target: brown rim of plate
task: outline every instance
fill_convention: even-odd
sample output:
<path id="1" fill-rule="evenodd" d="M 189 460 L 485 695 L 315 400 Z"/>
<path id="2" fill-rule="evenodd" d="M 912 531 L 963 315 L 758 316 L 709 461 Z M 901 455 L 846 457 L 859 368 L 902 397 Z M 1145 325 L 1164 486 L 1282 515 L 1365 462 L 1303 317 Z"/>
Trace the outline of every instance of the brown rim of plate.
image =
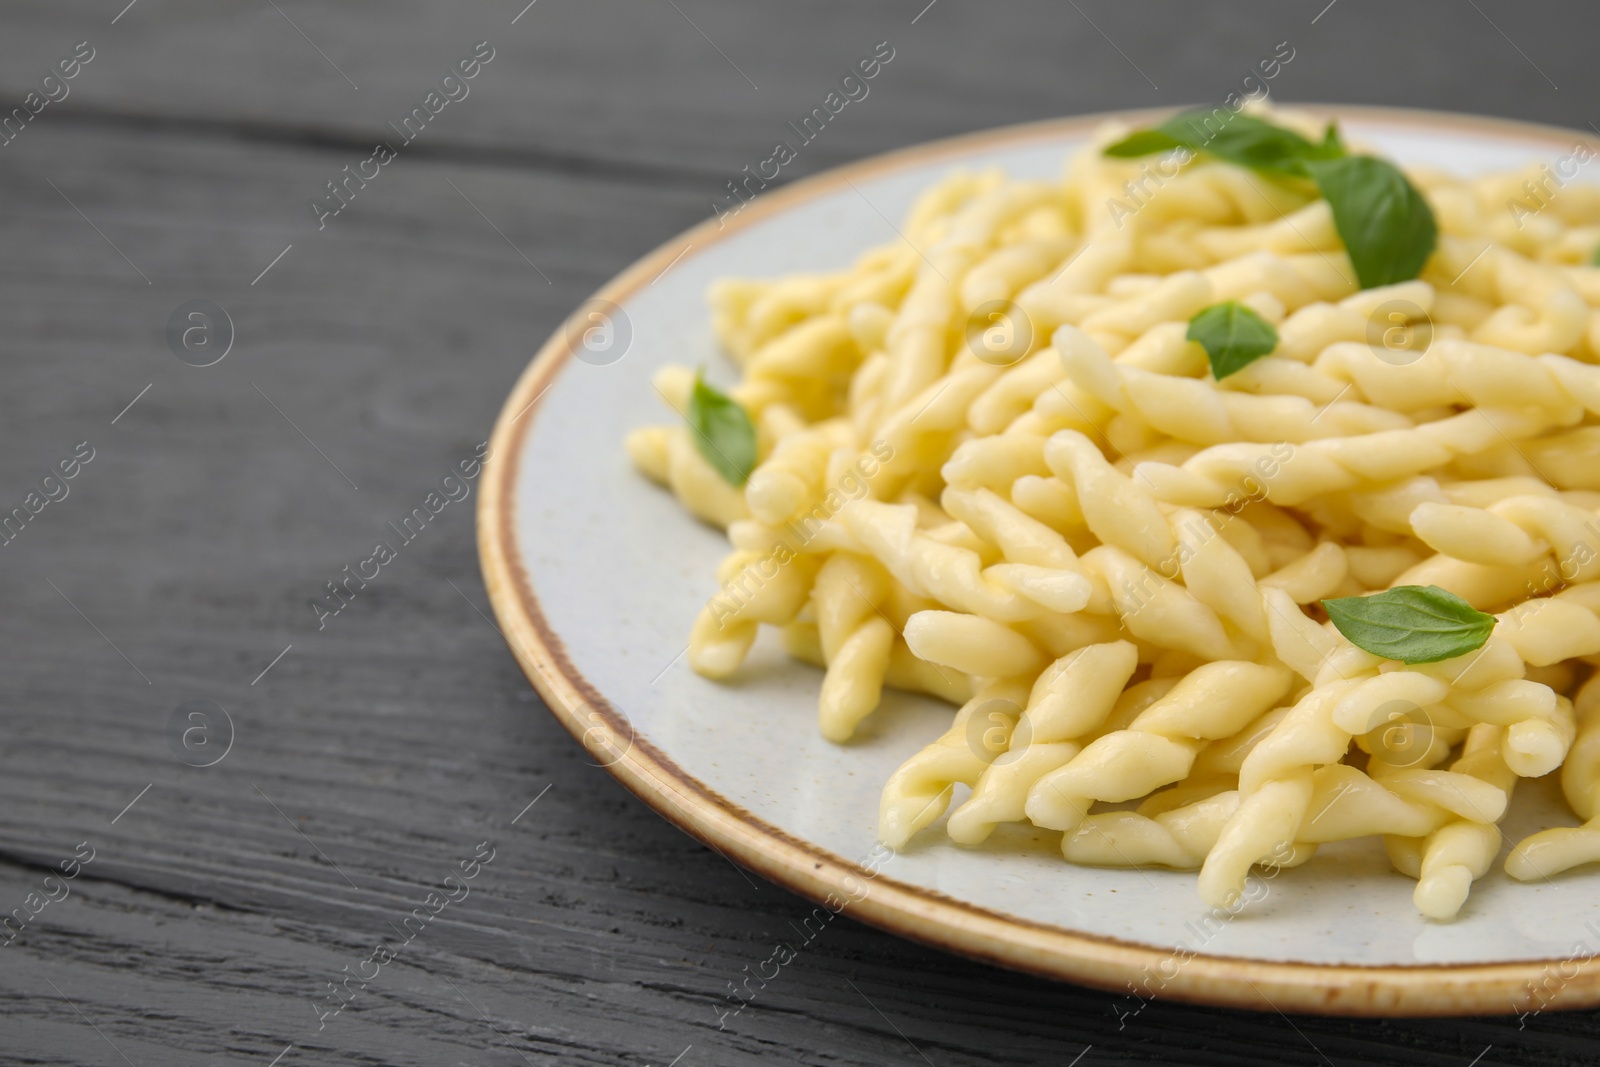
<path id="1" fill-rule="evenodd" d="M 813 902 L 845 900 L 867 891 L 846 907 L 853 917 L 918 942 L 1007 968 L 1122 993 L 1133 987 L 1177 1000 L 1232 1007 L 1339 1015 L 1400 1016 L 1458 1015 L 1585 1007 L 1600 1004 L 1600 968 L 1546 982 L 1566 958 L 1483 964 L 1350 965 L 1271 961 L 1196 953 L 1185 960 L 1179 950 L 1070 931 L 993 912 L 877 873 L 780 830 L 714 792 L 641 737 L 569 660 L 562 642 L 544 616 L 516 546 L 513 495 L 524 439 L 543 394 L 569 360 L 568 320 L 554 332 L 519 378 L 497 420 L 478 510 L 478 539 L 484 582 L 510 649 L 559 722 L 589 750 L 607 754 L 606 769 L 658 813 L 719 853 Z M 1011 126 L 917 145 L 826 171 L 761 195 L 725 222 L 713 218 L 669 240 L 606 284 L 591 297 L 621 304 L 684 254 L 686 244 L 700 250 L 731 232 L 856 181 L 992 147 L 1084 134 L 1108 119 L 1139 125 L 1174 112 L 1163 108 L 1104 113 Z M 1294 110 L 1419 129 L 1478 132 L 1525 140 L 1534 148 L 1568 147 L 1587 134 L 1558 127 L 1422 110 L 1294 104 Z"/>

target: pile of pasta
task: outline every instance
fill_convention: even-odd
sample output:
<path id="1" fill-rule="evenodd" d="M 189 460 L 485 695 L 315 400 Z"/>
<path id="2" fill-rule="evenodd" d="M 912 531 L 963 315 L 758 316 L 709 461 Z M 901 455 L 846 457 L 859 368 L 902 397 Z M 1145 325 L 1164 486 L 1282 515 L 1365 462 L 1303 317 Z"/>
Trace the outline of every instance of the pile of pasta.
<path id="1" fill-rule="evenodd" d="M 729 392 L 755 426 L 758 463 L 740 486 L 708 462 L 685 421 L 633 431 L 626 444 L 636 466 L 732 541 L 712 598 L 692 626 L 689 663 L 711 679 L 738 672 L 762 625 L 779 628 L 789 654 L 823 668 L 818 717 L 825 737 L 844 743 L 890 687 L 930 694 L 959 707 L 947 732 L 903 763 L 883 789 L 879 836 L 896 849 L 939 819 L 952 842 L 979 845 L 1000 824 L 1025 823 L 1061 833 L 1061 854 L 1076 864 L 1197 869 L 1200 897 L 1214 907 L 1237 902 L 1253 865 L 1298 866 L 1322 844 L 1378 834 L 1425 916 L 1451 919 L 1502 850 L 1499 826 L 1518 780 L 1556 772 L 1581 826 L 1549 828 L 1515 845 L 1504 865 L 1514 879 L 1541 879 L 1600 856 L 1600 631 L 1600 267 L 1588 265 L 1600 237 L 1600 189 L 1568 185 L 1531 216 L 1506 210 L 1538 170 L 1470 178 L 1408 167 L 1438 221 L 1438 246 L 1417 280 L 1361 291 L 1323 199 L 1201 154 L 1153 189 L 1144 161 L 1107 158 L 1102 147 L 1129 132 L 1112 124 L 1067 164 L 1063 181 L 1014 180 L 994 171 L 952 173 L 919 197 L 896 238 L 836 273 L 719 282 L 709 294 L 716 335 L 743 374 Z M 1362 651 L 1339 634 L 1318 602 L 1406 585 L 1437 585 L 1496 617 L 1487 644 L 1455 660 L 1409 665 Z M 1203 307 L 1237 300 L 1278 329 L 1277 349 L 1219 383 L 1185 326 Z M 654 385 L 679 414 L 688 412 L 697 372 L 669 366 Z M 1273 121 L 1317 135 L 1309 119 L 1280 111 Z"/>

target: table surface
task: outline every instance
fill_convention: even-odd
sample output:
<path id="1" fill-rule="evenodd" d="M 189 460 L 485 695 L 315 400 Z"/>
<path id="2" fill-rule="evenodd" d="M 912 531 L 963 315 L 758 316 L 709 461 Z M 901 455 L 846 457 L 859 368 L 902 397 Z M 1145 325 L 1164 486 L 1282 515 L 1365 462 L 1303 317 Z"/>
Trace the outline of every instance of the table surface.
<path id="1" fill-rule="evenodd" d="M 569 310 L 626 264 L 710 213 L 713 200 L 881 40 L 895 47 L 893 65 L 784 172 L 786 178 L 928 139 L 1026 120 L 1119 108 L 1221 100 L 1284 41 L 1295 56 L 1270 86 L 1277 99 L 1427 107 L 1592 127 L 1595 12 L 1581 3 L 1405 5 L 1354 0 L 1204 4 L 896 2 L 757 5 L 708 0 L 512 0 L 459 4 L 31 0 L 0 13 L 0 103 L 41 108 L 0 148 L 1 508 L 37 511 L 1 548 L 0 909 L 29 916 L 0 956 L 0 1062 L 7 1064 L 716 1064 L 1241 1063 L 1577 1063 L 1600 1057 L 1595 1012 L 1461 1020 L 1333 1020 L 1134 1002 L 959 960 L 843 919 L 721 1029 L 726 992 L 810 906 L 694 843 L 623 790 L 545 713 L 487 618 L 469 502 L 449 507 L 323 629 L 309 605 L 484 438 L 516 374 Z M 321 226 L 310 203 L 362 162 L 480 41 L 490 58 L 469 85 Z M 372 964 L 372 949 L 463 864 L 493 848 L 493 860 L 392 959 Z M 233 343 L 213 366 L 186 365 L 168 341 L 193 299 L 220 304 L 229 319 L 190 337 L 189 357 Z M 73 52 L 91 57 L 68 82 L 42 81 Z M 71 882 L 49 877 L 62 861 L 92 853 Z M 380 970 L 354 999 L 330 984 Z M 77 451 L 73 480 L 43 481 Z"/>

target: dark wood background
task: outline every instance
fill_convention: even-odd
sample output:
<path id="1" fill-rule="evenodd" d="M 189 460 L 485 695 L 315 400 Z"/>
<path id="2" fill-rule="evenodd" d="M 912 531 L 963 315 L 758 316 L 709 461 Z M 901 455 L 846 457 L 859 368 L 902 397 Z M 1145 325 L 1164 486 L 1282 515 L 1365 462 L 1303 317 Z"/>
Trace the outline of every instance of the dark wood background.
<path id="1" fill-rule="evenodd" d="M 1600 1056 L 1596 1013 L 1396 1022 L 1286 1018 L 1157 1002 L 1119 1022 L 1115 996 L 1036 980 L 948 957 L 841 919 L 720 1031 L 727 984 L 764 958 L 809 907 L 695 844 L 626 793 L 545 713 L 486 617 L 469 504 L 453 505 L 320 632 L 308 603 L 483 439 L 514 377 L 568 310 L 629 262 L 710 213 L 710 201 L 880 40 L 896 59 L 785 173 L 799 175 L 917 141 L 1019 121 L 1106 109 L 1219 100 L 1283 40 L 1296 54 L 1271 87 L 1279 99 L 1419 106 L 1509 116 L 1587 129 L 1597 119 L 1593 4 L 1302 2 L 1191 4 L 904 2 L 759 4 L 704 0 L 502 0 L 475 4 L 33 0 L 0 8 L 0 105 L 8 113 L 81 40 L 95 56 L 0 154 L 0 513 L 21 505 L 46 472 L 85 440 L 95 457 L 0 553 L 0 913 L 19 908 L 84 841 L 96 858 L 0 952 L 0 1062 L 7 1064 L 743 1064 L 1205 1063 L 1588 1063 Z M 307 204 L 484 39 L 496 50 L 465 99 L 450 105 L 320 233 Z M 495 860 L 337 1016 L 318 1029 L 328 983 L 354 968 L 484 840 Z M 226 359 L 202 369 L 178 361 L 165 338 L 172 311 L 193 298 L 222 304 L 236 331 Z M 182 762 L 173 711 L 195 699 L 226 708 L 235 731 L 225 759 L 203 769 Z"/>

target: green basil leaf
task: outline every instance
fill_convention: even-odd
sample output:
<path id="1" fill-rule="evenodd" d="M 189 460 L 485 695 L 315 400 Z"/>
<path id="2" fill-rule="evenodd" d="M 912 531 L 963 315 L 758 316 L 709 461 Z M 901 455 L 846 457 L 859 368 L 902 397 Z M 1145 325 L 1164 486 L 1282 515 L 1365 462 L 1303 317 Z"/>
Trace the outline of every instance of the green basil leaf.
<path id="1" fill-rule="evenodd" d="M 744 485 L 757 462 L 757 445 L 755 428 L 744 408 L 735 401 L 704 381 L 703 374 L 697 374 L 688 407 L 687 417 L 694 434 L 694 441 L 700 453 L 725 480 L 736 487 Z"/>
<path id="2" fill-rule="evenodd" d="M 1332 159 L 1343 155 L 1343 146 L 1335 136 L 1332 142 L 1313 143 L 1294 131 L 1279 127 L 1241 113 L 1216 132 L 1209 142 L 1199 147 L 1221 158 L 1260 172 L 1301 177 L 1307 176 L 1306 161 Z"/>
<path id="3" fill-rule="evenodd" d="M 1253 310 L 1234 300 L 1209 306 L 1198 313 L 1190 321 L 1186 336 L 1188 340 L 1200 343 L 1207 353 L 1214 377 L 1219 380 L 1239 371 L 1249 364 L 1273 351 L 1280 340 L 1274 327 Z"/>
<path id="4" fill-rule="evenodd" d="M 1425 199 L 1394 165 L 1371 156 L 1348 156 L 1336 124 L 1329 122 L 1320 143 L 1247 114 L 1221 109 L 1193 110 L 1175 115 L 1151 129 L 1139 131 L 1106 149 L 1106 155 L 1129 158 L 1183 146 L 1277 178 L 1313 178 L 1332 209 L 1335 225 L 1364 289 L 1415 279 L 1437 244 L 1437 224 Z"/>
<path id="5" fill-rule="evenodd" d="M 1105 149 L 1104 155 L 1121 158 L 1132 158 L 1167 151 L 1181 146 L 1182 142 L 1158 129 L 1148 129 L 1137 132 Z"/>
<path id="6" fill-rule="evenodd" d="M 1600 246 L 1597 246 L 1595 250 L 1592 254 L 1589 261 L 1591 265 L 1600 266 Z"/>
<path id="7" fill-rule="evenodd" d="M 1477 649 L 1487 641 L 1497 622 L 1494 616 L 1473 609 L 1466 601 L 1442 588 L 1431 586 L 1402 586 L 1367 596 L 1322 600 L 1333 624 L 1351 643 L 1372 654 L 1410 664 L 1429 663 L 1455 658 Z"/>
<path id="8" fill-rule="evenodd" d="M 1195 151 L 1206 151 L 1219 158 L 1260 172 L 1282 176 L 1307 177 L 1306 161 L 1333 159 L 1343 155 L 1344 147 L 1331 123 L 1321 144 L 1312 142 L 1292 130 L 1276 126 L 1245 113 L 1235 113 L 1223 108 L 1214 110 L 1199 109 L 1180 113 L 1149 129 L 1137 132 L 1106 149 L 1105 155 L 1124 158 L 1146 155 L 1182 146 Z"/>
<path id="9" fill-rule="evenodd" d="M 1433 213 L 1420 193 L 1393 164 L 1371 156 L 1352 156 L 1310 163 L 1309 170 L 1332 209 L 1333 219 L 1363 289 L 1393 284 L 1416 278 L 1437 244 L 1437 229 Z"/>
<path id="10" fill-rule="evenodd" d="M 1322 158 L 1334 159 L 1346 156 L 1346 150 L 1338 130 L 1337 123 L 1331 120 L 1327 125 L 1321 147 L 1323 154 Z"/>

